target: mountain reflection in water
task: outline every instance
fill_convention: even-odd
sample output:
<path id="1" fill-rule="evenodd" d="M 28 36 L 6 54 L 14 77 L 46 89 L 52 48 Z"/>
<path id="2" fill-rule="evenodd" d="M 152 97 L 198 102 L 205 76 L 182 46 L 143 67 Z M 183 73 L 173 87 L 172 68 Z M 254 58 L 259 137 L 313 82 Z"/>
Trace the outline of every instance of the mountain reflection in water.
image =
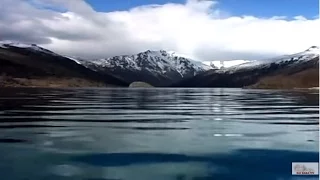
<path id="1" fill-rule="evenodd" d="M 0 176 L 2 180 L 48 179 L 57 180 L 82 179 L 86 180 L 129 179 L 151 179 L 155 180 L 174 179 L 178 180 L 191 179 L 198 180 L 209 179 L 228 180 L 257 179 L 261 180 L 284 179 L 298 179 L 302 177 L 291 175 L 291 162 L 318 162 L 319 158 L 319 96 L 317 91 L 297 90 L 293 91 L 277 90 L 223 89 L 106 89 L 101 88 L 71 89 L 9 88 L 0 90 L 0 154 Z M 314 176 L 304 176 L 303 179 L 319 179 Z"/>

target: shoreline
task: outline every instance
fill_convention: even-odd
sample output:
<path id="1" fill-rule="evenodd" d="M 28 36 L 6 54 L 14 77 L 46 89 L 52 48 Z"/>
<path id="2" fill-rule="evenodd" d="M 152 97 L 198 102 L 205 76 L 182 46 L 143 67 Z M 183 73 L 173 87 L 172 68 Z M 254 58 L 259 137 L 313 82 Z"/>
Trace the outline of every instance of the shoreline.
<path id="1" fill-rule="evenodd" d="M 126 87 L 124 86 L 120 86 L 109 84 L 107 84 L 103 82 L 96 81 L 80 78 L 67 77 L 59 78 L 55 77 L 35 78 L 22 78 L 6 77 L 5 79 L 1 78 L 0 79 L 0 88 L 82 88 L 86 87 L 87 88 L 94 87 L 98 88 L 99 87 Z"/>
<path id="2" fill-rule="evenodd" d="M 24 89 L 96 89 L 113 88 L 117 89 L 121 88 L 130 89 L 173 89 L 173 87 L 133 87 L 109 85 L 101 86 L 4 86 L 0 85 L 0 89 L 19 89 L 17 88 Z M 249 87 L 187 87 L 189 88 L 181 87 L 174 87 L 174 89 L 217 89 L 226 88 L 239 89 L 258 90 L 287 90 L 289 91 L 302 90 L 319 91 L 319 87 L 305 88 L 269 88 Z"/>

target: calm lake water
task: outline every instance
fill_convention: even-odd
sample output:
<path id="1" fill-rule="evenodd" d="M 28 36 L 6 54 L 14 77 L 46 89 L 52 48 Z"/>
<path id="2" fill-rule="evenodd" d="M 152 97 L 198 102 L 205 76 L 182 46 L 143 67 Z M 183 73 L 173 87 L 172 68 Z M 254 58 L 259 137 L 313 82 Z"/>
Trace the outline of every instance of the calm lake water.
<path id="1" fill-rule="evenodd" d="M 202 180 L 206 179 L 223 180 L 240 180 L 251 179 L 258 180 L 319 179 L 316 177 L 291 175 L 291 162 L 319 162 L 319 92 L 301 90 L 291 91 L 228 89 L 0 89 L 0 180 L 154 180 Z"/>

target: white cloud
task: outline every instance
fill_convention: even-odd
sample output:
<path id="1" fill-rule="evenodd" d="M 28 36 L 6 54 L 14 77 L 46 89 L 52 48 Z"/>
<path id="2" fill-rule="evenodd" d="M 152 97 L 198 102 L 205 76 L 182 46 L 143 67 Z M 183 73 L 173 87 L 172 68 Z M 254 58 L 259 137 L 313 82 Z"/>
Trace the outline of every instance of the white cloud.
<path id="1" fill-rule="evenodd" d="M 259 59 L 271 56 L 293 53 L 301 51 L 312 45 L 317 45 L 320 39 L 317 38 L 319 19 L 307 19 L 302 16 L 297 16 L 292 20 L 278 16 L 263 19 L 252 16 L 245 16 L 241 17 L 233 16 L 219 9 L 216 1 L 194 0 L 189 0 L 184 4 L 176 4 L 170 3 L 162 5 L 149 5 L 134 8 L 128 11 L 102 12 L 96 12 L 84 0 L 36 0 L 52 5 L 69 9 L 66 13 L 55 12 L 30 6 L 21 0 L 14 0 L 21 8 L 11 9 L 8 15 L 0 12 L 0 27 L 7 27 L 8 32 L 0 35 L 0 39 L 26 40 L 31 41 L 31 39 L 15 36 L 19 31 L 18 27 L 22 27 L 26 36 L 33 35 L 34 39 L 47 39 L 48 41 L 39 41 L 43 46 L 64 54 L 91 57 L 106 57 L 123 54 L 133 54 L 149 49 L 156 50 L 161 49 L 170 50 L 189 55 L 203 61 L 213 60 L 246 59 Z M 14 17 L 26 12 L 23 18 L 15 18 L 13 23 L 8 23 L 2 16 Z M 4 0 L 4 4 L 12 4 L 12 0 Z M 17 32 L 12 34 L 12 28 Z M 7 7 L 3 6 L 0 10 Z"/>

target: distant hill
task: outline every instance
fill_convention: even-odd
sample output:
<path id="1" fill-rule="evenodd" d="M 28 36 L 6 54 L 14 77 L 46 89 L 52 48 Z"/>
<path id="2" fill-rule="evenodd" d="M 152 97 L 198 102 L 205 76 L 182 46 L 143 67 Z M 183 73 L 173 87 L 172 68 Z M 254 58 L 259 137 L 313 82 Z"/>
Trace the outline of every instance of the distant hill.
<path id="1" fill-rule="evenodd" d="M 249 62 L 223 69 L 217 70 L 210 70 L 191 78 L 185 79 L 182 81 L 173 84 L 172 87 L 240 87 L 263 88 L 302 88 L 319 87 L 319 47 L 313 45 L 312 47 L 303 52 L 259 61 L 255 61 Z"/>
<path id="2" fill-rule="evenodd" d="M 127 86 L 129 84 L 109 74 L 104 73 L 104 74 L 99 73 L 85 67 L 77 63 L 73 60 L 33 44 L 32 45 L 17 43 L 0 43 L 0 86 L 13 86 L 58 87 L 74 87 L 97 86 Z"/>
<path id="3" fill-rule="evenodd" d="M 255 88 L 270 89 L 268 88 L 277 89 L 281 89 L 304 88 L 310 88 L 319 87 L 319 57 L 318 57 L 309 61 L 302 63 L 298 66 L 290 66 L 271 74 L 261 78 L 254 84 L 247 87 L 251 88 Z"/>
<path id="4" fill-rule="evenodd" d="M 147 88 L 154 87 L 149 84 L 144 82 L 134 82 L 130 84 L 129 87 L 132 88 Z"/>

